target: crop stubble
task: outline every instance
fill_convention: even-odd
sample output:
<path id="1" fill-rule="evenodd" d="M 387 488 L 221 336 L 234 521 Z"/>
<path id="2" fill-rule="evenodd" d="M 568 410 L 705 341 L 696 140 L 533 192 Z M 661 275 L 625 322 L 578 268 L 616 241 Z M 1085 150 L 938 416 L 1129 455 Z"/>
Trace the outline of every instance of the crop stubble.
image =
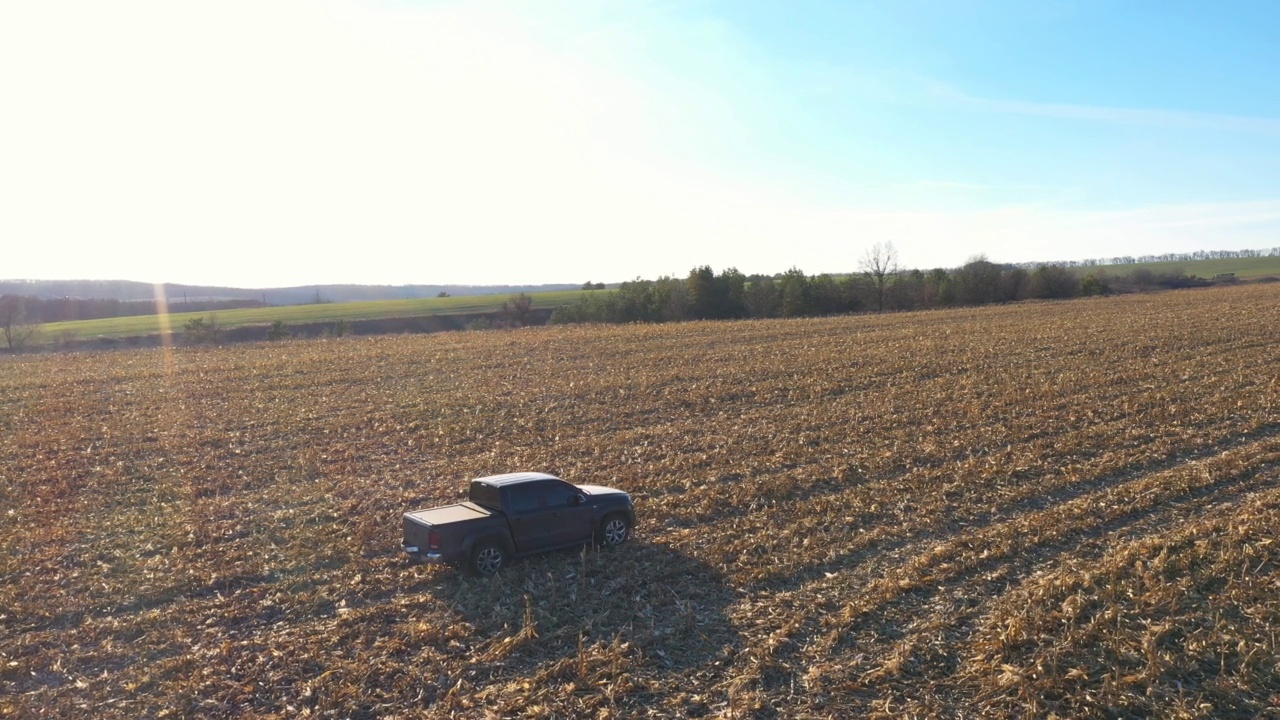
<path id="1" fill-rule="evenodd" d="M 18 358 L 0 361 L 0 388 L 8 409 L 0 419 L 0 714 L 18 716 L 477 716 L 775 716 L 980 715 L 1256 717 L 1280 703 L 1280 573 L 1276 569 L 1280 442 L 1280 288 L 1252 286 L 1084 301 L 867 317 L 620 327 L 575 327 Z M 491 581 L 462 578 L 448 570 L 406 566 L 397 553 L 401 511 L 457 499 L 468 477 L 516 469 L 543 470 L 632 491 L 642 519 L 634 545 L 617 552 L 560 553 L 519 562 Z"/>

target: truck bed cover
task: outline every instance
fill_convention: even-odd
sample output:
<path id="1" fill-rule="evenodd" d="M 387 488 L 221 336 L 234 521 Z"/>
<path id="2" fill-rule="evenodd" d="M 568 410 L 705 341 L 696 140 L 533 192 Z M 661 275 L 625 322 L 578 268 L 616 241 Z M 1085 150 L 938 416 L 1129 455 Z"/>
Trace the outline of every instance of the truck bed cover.
<path id="1" fill-rule="evenodd" d="M 424 525 L 437 525 L 487 517 L 491 515 L 491 511 L 469 502 L 408 513 L 404 516 Z"/>

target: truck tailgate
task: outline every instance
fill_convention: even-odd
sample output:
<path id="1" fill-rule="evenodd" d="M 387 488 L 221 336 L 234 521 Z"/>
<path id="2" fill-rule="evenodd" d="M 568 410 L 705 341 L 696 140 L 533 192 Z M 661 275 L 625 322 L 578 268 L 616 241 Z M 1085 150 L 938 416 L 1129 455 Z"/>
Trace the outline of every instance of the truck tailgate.
<path id="1" fill-rule="evenodd" d="M 459 559 L 464 551 L 464 541 L 468 532 L 478 526 L 484 526 L 491 522 L 494 513 L 481 506 L 469 502 L 406 513 L 403 517 L 403 547 L 412 554 L 433 562 L 451 562 Z"/>

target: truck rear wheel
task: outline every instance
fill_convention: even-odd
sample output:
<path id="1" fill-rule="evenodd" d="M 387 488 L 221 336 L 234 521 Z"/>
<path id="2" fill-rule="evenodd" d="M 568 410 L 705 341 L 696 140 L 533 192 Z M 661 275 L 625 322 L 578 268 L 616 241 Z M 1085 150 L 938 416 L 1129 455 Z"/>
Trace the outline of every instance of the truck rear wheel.
<path id="1" fill-rule="evenodd" d="M 473 550 L 468 566 L 471 573 L 478 576 L 484 576 L 491 575 L 499 571 L 505 563 L 507 558 L 507 552 L 500 544 L 489 542 L 477 545 Z"/>

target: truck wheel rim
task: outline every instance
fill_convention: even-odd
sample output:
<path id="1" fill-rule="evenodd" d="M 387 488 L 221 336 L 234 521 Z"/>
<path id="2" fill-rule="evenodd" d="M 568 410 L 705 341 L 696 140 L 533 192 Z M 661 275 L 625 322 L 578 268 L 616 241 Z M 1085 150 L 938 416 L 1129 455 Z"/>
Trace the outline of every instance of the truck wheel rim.
<path id="1" fill-rule="evenodd" d="M 492 573 L 497 571 L 500 567 L 502 563 L 502 557 L 500 552 L 494 548 L 487 548 L 482 550 L 478 553 L 476 563 L 479 570 L 484 573 Z"/>
<path id="2" fill-rule="evenodd" d="M 612 545 L 621 543 L 625 539 L 627 530 L 625 522 L 619 519 L 614 519 L 606 524 L 605 531 L 605 537 L 606 543 Z"/>

